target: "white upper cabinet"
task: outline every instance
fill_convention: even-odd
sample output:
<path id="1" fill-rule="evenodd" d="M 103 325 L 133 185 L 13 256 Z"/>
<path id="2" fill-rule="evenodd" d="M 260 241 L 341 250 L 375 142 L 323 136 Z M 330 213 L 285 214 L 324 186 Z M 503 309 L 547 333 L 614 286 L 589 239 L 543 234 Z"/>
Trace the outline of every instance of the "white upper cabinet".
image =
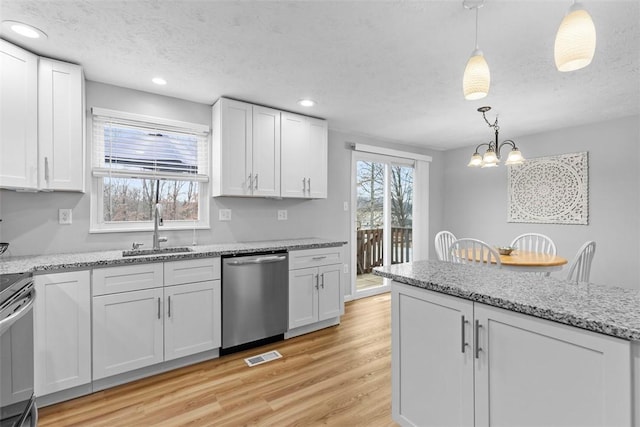
<path id="1" fill-rule="evenodd" d="M 282 152 L 281 173 L 281 197 L 302 198 L 327 198 L 328 138 L 328 126 L 326 121 L 290 113 L 282 112 L 281 148 Z"/>
<path id="2" fill-rule="evenodd" d="M 38 57 L 3 40 L 0 40 L 0 105 L 0 187 L 5 188 L 30 189 L 36 190 L 38 185 L 37 144 L 38 97 L 37 78 Z"/>
<path id="3" fill-rule="evenodd" d="M 84 140 L 83 75 L 81 67 L 73 64 L 41 58 L 38 69 L 38 115 L 39 165 L 39 188 L 43 190 L 84 191 Z"/>
<path id="4" fill-rule="evenodd" d="M 19 190 L 48 191 L 58 190 L 84 192 L 84 113 L 83 74 L 80 66 L 38 57 L 5 41 L 0 40 L 0 90 L 2 94 L 0 102 L 0 187 Z"/>
<path id="5" fill-rule="evenodd" d="M 222 98 L 213 106 L 213 149 L 212 196 L 243 196 L 280 197 L 280 111 L 239 101 Z"/>
<path id="6" fill-rule="evenodd" d="M 213 155 L 212 196 L 284 197 L 301 198 L 327 198 L 327 174 L 328 126 L 326 121 L 239 101 L 222 98 L 213 106 Z"/>

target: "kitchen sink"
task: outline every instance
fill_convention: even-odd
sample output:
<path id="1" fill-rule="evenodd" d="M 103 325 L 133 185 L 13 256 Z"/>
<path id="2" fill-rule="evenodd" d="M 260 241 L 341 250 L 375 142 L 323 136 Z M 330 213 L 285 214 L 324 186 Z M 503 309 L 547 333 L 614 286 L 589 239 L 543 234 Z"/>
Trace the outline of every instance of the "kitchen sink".
<path id="1" fill-rule="evenodd" d="M 191 252 L 194 250 L 189 247 L 163 247 L 165 248 L 151 249 L 140 249 L 124 250 L 122 254 L 123 257 L 141 256 L 148 255 L 166 254 L 177 253 Z"/>

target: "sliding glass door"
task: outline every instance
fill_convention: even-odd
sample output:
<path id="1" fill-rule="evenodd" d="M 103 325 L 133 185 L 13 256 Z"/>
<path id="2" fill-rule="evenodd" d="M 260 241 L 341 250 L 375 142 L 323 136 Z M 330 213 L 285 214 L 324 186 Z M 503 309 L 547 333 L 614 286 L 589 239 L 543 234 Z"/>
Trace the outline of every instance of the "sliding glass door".
<path id="1" fill-rule="evenodd" d="M 414 165 L 412 161 L 365 153 L 354 153 L 354 166 L 355 178 L 353 185 L 355 205 L 355 234 L 352 247 L 355 251 L 353 270 L 356 274 L 355 287 L 353 294 L 356 298 L 388 291 L 389 287 L 384 278 L 371 274 L 374 267 L 412 261 Z"/>

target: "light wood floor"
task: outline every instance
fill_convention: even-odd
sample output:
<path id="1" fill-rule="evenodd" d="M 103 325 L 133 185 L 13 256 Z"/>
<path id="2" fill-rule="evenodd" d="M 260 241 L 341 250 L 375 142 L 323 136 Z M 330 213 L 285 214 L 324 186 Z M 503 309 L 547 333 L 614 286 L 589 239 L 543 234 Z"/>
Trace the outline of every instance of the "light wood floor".
<path id="1" fill-rule="evenodd" d="M 348 302 L 340 325 L 302 336 L 223 357 L 141 380 L 41 409 L 39 426 L 244 426 L 313 426 L 320 425 L 343 426 L 397 426 L 391 419 L 390 293 Z M 284 358 L 249 368 L 242 359 L 273 349 L 278 350 Z"/>

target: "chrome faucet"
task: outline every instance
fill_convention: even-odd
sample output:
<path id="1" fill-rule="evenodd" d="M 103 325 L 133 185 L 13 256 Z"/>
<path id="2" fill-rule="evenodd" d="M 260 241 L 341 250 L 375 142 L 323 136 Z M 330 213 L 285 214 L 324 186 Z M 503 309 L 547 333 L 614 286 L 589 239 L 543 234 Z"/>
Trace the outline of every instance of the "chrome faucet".
<path id="1" fill-rule="evenodd" d="M 153 245 L 153 249 L 160 249 L 160 242 L 167 242 L 167 237 L 160 237 L 158 234 L 159 230 L 159 226 L 163 225 L 162 211 L 162 207 L 160 203 L 156 203 L 154 211 L 154 224 Z"/>

